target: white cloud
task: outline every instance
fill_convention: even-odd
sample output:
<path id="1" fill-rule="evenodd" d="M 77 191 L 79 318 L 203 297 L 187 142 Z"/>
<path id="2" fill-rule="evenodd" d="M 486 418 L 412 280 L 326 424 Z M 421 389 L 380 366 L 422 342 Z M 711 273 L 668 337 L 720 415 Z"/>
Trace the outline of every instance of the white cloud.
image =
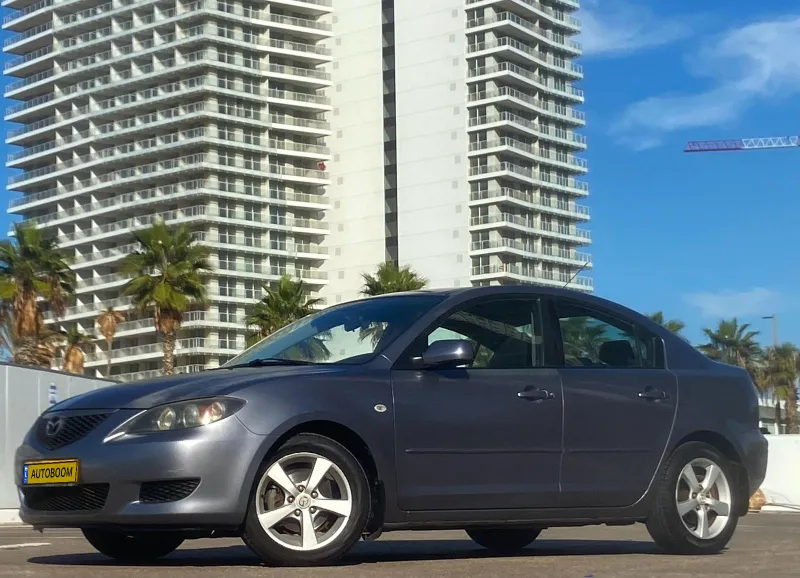
<path id="1" fill-rule="evenodd" d="M 764 288 L 755 288 L 748 291 L 699 292 L 684 296 L 686 302 L 698 308 L 702 316 L 712 318 L 723 318 L 771 315 L 780 307 L 781 296 L 778 292 Z"/>
<path id="2" fill-rule="evenodd" d="M 733 122 L 756 103 L 794 96 L 800 93 L 800 60 L 790 47 L 800 46 L 800 15 L 751 24 L 730 30 L 705 45 L 698 45 L 687 57 L 689 73 L 710 81 L 710 88 L 700 92 L 654 96 L 631 104 L 610 131 L 621 142 L 639 149 L 658 147 L 664 134 L 689 128 L 699 128 L 723 125 Z"/>
<path id="3" fill-rule="evenodd" d="M 691 35 L 693 28 L 688 18 L 657 15 L 647 8 L 624 0 L 586 0 L 580 14 L 583 29 L 577 39 L 582 43 L 585 55 L 607 57 L 616 56 L 673 43 Z"/>

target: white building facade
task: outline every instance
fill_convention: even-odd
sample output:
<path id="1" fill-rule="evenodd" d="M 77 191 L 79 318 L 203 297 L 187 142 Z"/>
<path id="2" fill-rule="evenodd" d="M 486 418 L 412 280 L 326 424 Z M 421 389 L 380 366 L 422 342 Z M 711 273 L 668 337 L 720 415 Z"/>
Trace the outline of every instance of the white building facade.
<path id="1" fill-rule="evenodd" d="M 187 313 L 176 347 L 178 371 L 192 371 L 219 364 L 242 349 L 245 343 L 244 315 L 262 293 L 261 286 L 285 273 L 305 280 L 315 295 L 328 281 L 320 266 L 327 258 L 327 172 L 330 99 L 325 93 L 331 82 L 325 66 L 333 56 L 323 42 L 331 37 L 331 0 L 109 0 L 3 0 L 8 10 L 3 27 L 13 34 L 5 41 L 7 84 L 4 95 L 17 102 L 6 111 L 6 120 L 16 124 L 7 135 L 7 143 L 19 147 L 8 158 L 10 192 L 19 193 L 11 201 L 8 211 L 47 230 L 72 257 L 78 278 L 77 299 L 60 321 L 96 334 L 95 318 L 109 306 L 130 314 L 118 329 L 113 345 L 110 377 L 130 381 L 160 374 L 162 351 L 151 319 L 130 310 L 130 300 L 119 296 L 125 280 L 115 271 L 120 259 L 136 248 L 132 233 L 161 218 L 170 224 L 187 223 L 211 249 L 216 272 L 209 286 L 210 308 Z M 90 374 L 107 377 L 105 344 L 100 339 L 85 363 Z"/>
<path id="2" fill-rule="evenodd" d="M 334 0 L 331 145 L 332 151 L 329 222 L 331 259 L 322 266 L 329 274 L 329 285 L 322 290 L 331 304 L 356 298 L 363 283 L 361 274 L 387 258 L 412 267 L 435 287 L 517 283 L 534 283 L 593 291 L 592 279 L 582 274 L 593 266 L 585 247 L 591 243 L 588 209 L 581 201 L 588 196 L 586 161 L 581 158 L 587 140 L 578 133 L 585 124 L 582 90 L 575 85 L 582 79 L 580 44 L 572 39 L 580 30 L 577 0 Z"/>
<path id="3" fill-rule="evenodd" d="M 5 0 L 6 98 L 15 101 L 7 110 L 11 201 L 9 212 L 48 231 L 73 258 L 78 280 L 77 299 L 60 321 L 46 312 L 46 320 L 97 334 L 96 317 L 110 306 L 127 314 L 112 344 L 110 373 L 106 368 L 106 347 L 101 338 L 86 360 L 87 374 L 125 380 L 142 379 L 160 374 L 162 351 L 151 318 L 131 310 L 129 299 L 120 297 L 119 260 L 136 248 L 133 232 L 161 218 L 170 224 L 187 223 L 212 250 L 215 273 L 209 285 L 210 308 L 188 312 L 175 349 L 178 371 L 195 371 L 220 364 L 245 347 L 244 316 L 262 294 L 261 286 L 286 273 L 307 283 L 312 295 L 332 304 L 358 298 L 365 274 L 387 258 L 412 267 L 437 287 L 509 283 L 537 283 L 592 291 L 591 257 L 582 249 L 591 242 L 587 221 L 584 149 L 581 79 L 580 46 L 570 38 L 579 32 L 576 0 L 33 0 Z"/>

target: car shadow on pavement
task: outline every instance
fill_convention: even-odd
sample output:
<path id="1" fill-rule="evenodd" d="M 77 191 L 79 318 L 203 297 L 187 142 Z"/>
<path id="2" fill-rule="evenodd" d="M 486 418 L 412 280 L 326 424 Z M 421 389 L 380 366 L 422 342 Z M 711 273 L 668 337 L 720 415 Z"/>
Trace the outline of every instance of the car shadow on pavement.
<path id="1" fill-rule="evenodd" d="M 575 540 L 539 540 L 533 545 L 514 555 L 504 556 L 492 553 L 476 545 L 471 540 L 381 540 L 376 542 L 360 543 L 336 565 L 343 566 L 378 563 L 441 560 L 456 560 L 513 557 L 632 555 L 658 555 L 664 553 L 654 543 L 645 541 Z M 160 560 L 144 565 L 159 567 L 227 566 L 253 566 L 261 564 L 258 558 L 245 546 L 235 546 L 197 548 L 185 547 Z M 32 557 L 28 561 L 34 564 L 68 566 L 130 566 L 109 559 L 97 553 L 80 553 Z"/>

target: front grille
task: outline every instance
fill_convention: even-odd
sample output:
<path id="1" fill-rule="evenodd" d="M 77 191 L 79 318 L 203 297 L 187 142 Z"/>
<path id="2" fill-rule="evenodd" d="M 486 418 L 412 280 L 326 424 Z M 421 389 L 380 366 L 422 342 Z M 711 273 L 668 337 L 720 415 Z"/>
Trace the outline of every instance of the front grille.
<path id="1" fill-rule="evenodd" d="M 101 510 L 105 504 L 109 490 L 109 484 L 88 484 L 84 485 L 59 487 L 26 487 L 22 489 L 26 506 L 32 510 L 43 511 L 82 511 Z"/>
<path id="2" fill-rule="evenodd" d="M 60 427 L 53 434 L 52 427 L 50 433 L 48 433 L 48 421 L 59 416 L 46 416 L 42 417 L 38 420 L 36 433 L 38 441 L 48 449 L 52 450 L 63 447 L 82 438 L 111 415 L 109 412 L 102 414 L 94 414 L 64 417 L 60 417 L 61 421 Z"/>
<path id="3" fill-rule="evenodd" d="M 195 479 L 188 479 L 184 480 L 161 481 L 155 482 L 145 482 L 141 484 L 139 499 L 140 503 L 162 503 L 178 501 L 187 497 L 196 489 L 199 484 L 199 480 Z"/>

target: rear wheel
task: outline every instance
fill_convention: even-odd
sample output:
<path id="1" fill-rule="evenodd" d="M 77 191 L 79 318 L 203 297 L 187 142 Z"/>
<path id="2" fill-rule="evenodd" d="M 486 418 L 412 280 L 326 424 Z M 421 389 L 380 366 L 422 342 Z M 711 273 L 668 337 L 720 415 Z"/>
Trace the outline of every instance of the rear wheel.
<path id="1" fill-rule="evenodd" d="M 370 494 L 367 476 L 359 462 L 345 447 L 331 439 L 314 434 L 299 434 L 285 444 L 260 467 L 249 503 L 245 524 L 244 542 L 268 564 L 284 566 L 303 566 L 327 564 L 334 561 L 349 551 L 362 535 L 369 515 Z"/>
<path id="2" fill-rule="evenodd" d="M 646 524 L 648 531 L 658 546 L 671 553 L 682 554 L 699 554 L 716 553 L 723 550 L 732 537 L 738 522 L 739 501 L 742 497 L 737 495 L 733 470 L 728 459 L 712 446 L 699 442 L 691 442 L 677 448 L 660 473 L 658 492 Z"/>
<path id="3" fill-rule="evenodd" d="M 119 561 L 137 563 L 153 561 L 169 554 L 179 547 L 184 542 L 184 537 L 180 535 L 156 532 L 150 533 L 122 533 L 104 530 L 90 529 L 83 529 L 83 535 L 94 548 L 104 555 Z"/>
<path id="4" fill-rule="evenodd" d="M 467 530 L 467 533 L 471 539 L 479 545 L 494 552 L 502 554 L 512 554 L 518 552 L 535 541 L 542 530 L 538 529 L 485 529 Z"/>

